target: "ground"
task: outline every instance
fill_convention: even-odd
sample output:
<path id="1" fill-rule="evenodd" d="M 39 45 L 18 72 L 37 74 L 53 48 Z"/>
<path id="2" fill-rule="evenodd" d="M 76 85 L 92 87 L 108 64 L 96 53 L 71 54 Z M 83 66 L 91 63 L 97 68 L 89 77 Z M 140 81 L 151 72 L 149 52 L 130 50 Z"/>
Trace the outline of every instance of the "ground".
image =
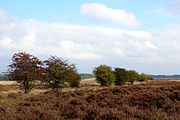
<path id="1" fill-rule="evenodd" d="M 15 82 L 7 83 L 6 82 L 0 83 L 0 120 L 50 120 L 65 119 L 69 120 L 73 119 L 80 120 L 117 120 L 166 120 L 179 120 L 180 116 L 180 79 L 162 79 L 145 82 L 142 83 L 136 82 L 135 85 L 129 85 L 106 87 L 100 87 L 98 83 L 92 79 L 88 80 L 82 80 L 80 88 L 66 88 L 57 91 L 42 89 L 42 87 L 37 87 L 33 89 L 31 93 L 27 95 L 22 93 L 18 86 Z"/>

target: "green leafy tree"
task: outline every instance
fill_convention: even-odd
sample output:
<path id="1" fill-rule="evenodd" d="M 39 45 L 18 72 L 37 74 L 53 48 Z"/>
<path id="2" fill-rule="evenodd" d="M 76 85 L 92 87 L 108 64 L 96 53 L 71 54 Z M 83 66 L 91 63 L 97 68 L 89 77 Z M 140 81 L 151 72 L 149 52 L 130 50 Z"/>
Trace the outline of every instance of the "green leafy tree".
<path id="1" fill-rule="evenodd" d="M 8 68 L 9 66 L 8 72 L 9 70 L 9 76 L 12 80 L 16 80 L 17 82 L 21 84 L 22 87 L 25 91 L 25 93 L 31 92 L 30 91 L 34 86 L 35 80 L 36 80 L 40 79 L 43 75 L 42 62 L 36 57 L 32 55 L 25 53 L 21 52 L 19 53 L 15 53 L 12 58 L 12 64 L 9 65 Z"/>
<path id="2" fill-rule="evenodd" d="M 128 81 L 128 72 L 123 68 L 115 68 L 114 72 L 115 74 L 115 79 L 114 83 L 115 81 L 115 85 L 120 85 L 125 84 L 123 83 Z"/>
<path id="3" fill-rule="evenodd" d="M 69 70 L 66 75 L 66 79 L 70 86 L 71 87 L 79 87 L 80 82 L 81 78 L 80 76 L 75 69 L 71 69 L 73 70 Z"/>
<path id="4" fill-rule="evenodd" d="M 147 81 L 151 79 L 152 78 L 148 75 L 144 73 L 141 73 L 139 76 L 138 80 L 141 82 L 143 81 Z"/>
<path id="5" fill-rule="evenodd" d="M 52 56 L 52 57 L 45 61 L 44 60 L 46 72 L 45 82 L 47 86 L 52 88 L 54 89 L 59 88 L 63 88 L 65 85 L 65 81 L 66 83 L 67 75 L 71 72 L 69 71 L 74 71 L 75 69 L 75 65 L 73 64 L 68 64 L 68 61 L 66 60 L 64 60 L 55 56 Z"/>
<path id="6" fill-rule="evenodd" d="M 97 82 L 101 84 L 101 86 L 110 86 L 113 82 L 115 78 L 114 74 L 111 67 L 106 65 L 100 65 L 100 66 L 95 68 L 93 72 L 95 74 L 96 80 Z"/>
<path id="7" fill-rule="evenodd" d="M 128 73 L 129 83 L 130 81 L 131 85 L 136 81 L 138 80 L 138 73 L 134 70 L 129 70 Z"/>

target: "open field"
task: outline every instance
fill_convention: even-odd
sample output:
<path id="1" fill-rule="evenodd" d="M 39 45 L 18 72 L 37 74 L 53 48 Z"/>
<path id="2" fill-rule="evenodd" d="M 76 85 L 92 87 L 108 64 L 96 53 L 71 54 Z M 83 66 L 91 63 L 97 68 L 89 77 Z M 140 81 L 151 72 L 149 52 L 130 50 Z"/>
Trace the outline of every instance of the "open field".
<path id="1" fill-rule="evenodd" d="M 18 83 L 15 81 L 0 81 L 0 85 L 14 85 Z"/>
<path id="2" fill-rule="evenodd" d="M 91 78 L 89 79 L 84 79 L 80 81 L 81 86 L 86 85 L 98 85 L 100 84 L 96 82 L 95 78 Z M 149 83 L 154 83 L 152 82 L 158 83 L 158 81 L 162 82 L 161 81 L 167 82 L 171 81 L 176 82 L 180 82 L 180 78 L 175 78 L 177 79 L 173 78 L 174 79 L 168 78 L 160 78 L 156 79 L 149 81 Z M 0 81 L 0 85 L 17 85 L 17 82 L 15 81 Z M 135 82 L 135 84 L 142 84 L 147 83 L 147 82 Z"/>
<path id="3" fill-rule="evenodd" d="M 31 93 L 27 95 L 22 93 L 16 84 L 8 84 L 0 85 L 1 90 L 0 93 L 0 120 L 58 120 L 70 120 L 74 119 L 79 120 L 127 120 L 179 120 L 180 116 L 180 80 L 155 80 L 143 83 L 139 83 L 135 85 L 124 85 L 119 87 L 115 86 L 111 87 L 100 87 L 93 79 L 81 81 L 81 87 L 75 89 L 69 88 L 65 88 L 62 90 L 57 91 L 41 89 L 35 88 Z"/>

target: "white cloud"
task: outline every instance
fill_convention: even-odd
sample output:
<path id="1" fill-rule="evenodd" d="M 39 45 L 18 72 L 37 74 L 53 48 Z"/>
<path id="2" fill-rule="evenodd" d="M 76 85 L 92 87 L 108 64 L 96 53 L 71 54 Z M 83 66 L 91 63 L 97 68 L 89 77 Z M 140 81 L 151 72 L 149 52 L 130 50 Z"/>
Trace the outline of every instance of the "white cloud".
<path id="1" fill-rule="evenodd" d="M 135 26 L 139 24 L 135 16 L 132 12 L 127 11 L 123 9 L 114 9 L 106 6 L 106 5 L 99 3 L 86 3 L 81 6 L 81 12 L 83 15 L 88 17 L 91 18 L 104 21 L 116 23 L 123 25 L 131 26 Z"/>
<path id="2" fill-rule="evenodd" d="M 152 48 L 148 46 L 143 47 L 145 42 L 152 38 L 151 33 L 144 31 L 127 30 L 104 27 L 92 26 L 76 24 L 68 24 L 51 22 L 47 22 L 34 19 L 30 19 L 24 20 L 14 19 L 10 16 L 5 19 L 1 19 L 0 22 L 3 22 L 3 27 L 0 27 L 1 32 L 0 37 L 0 49 L 3 49 L 3 52 L 1 51 L 0 57 L 5 57 L 9 58 L 15 52 L 26 51 L 37 56 L 41 56 L 48 57 L 51 55 L 55 55 L 72 60 L 74 60 L 81 63 L 83 61 L 100 61 L 106 60 L 108 56 L 111 56 L 117 58 L 125 57 L 130 56 L 133 51 L 137 51 L 138 52 L 133 54 L 140 54 L 137 50 L 136 45 L 138 45 L 142 47 L 141 49 L 145 48 L 146 50 L 150 51 Z M 113 52 L 120 49 L 121 49 L 122 54 L 119 54 L 119 52 Z M 9 23 L 4 22 L 9 20 L 11 19 Z M 142 52 L 142 56 L 145 56 L 144 52 Z M 131 45 L 131 49 L 127 48 Z M 10 24 L 13 27 L 9 27 Z"/>
<path id="3" fill-rule="evenodd" d="M 162 30 L 162 29 L 155 31 L 147 31 L 118 29 L 107 27 L 102 27 L 85 25 L 77 24 L 69 24 L 54 22 L 47 22 L 34 19 L 20 20 L 3 14 L 0 18 L 0 27 L 0 57 L 1 65 L 0 67 L 8 65 L 12 54 L 16 52 L 25 51 L 39 57 L 44 59 L 52 55 L 56 55 L 60 57 L 64 58 L 76 63 L 81 72 L 91 71 L 90 70 L 97 65 L 102 64 L 125 66 L 128 68 L 135 69 L 143 71 L 146 68 L 150 70 L 146 72 L 157 72 L 162 69 L 166 72 L 179 70 L 179 67 L 169 70 L 165 70 L 166 66 L 180 65 L 179 58 L 180 60 L 180 31 L 180 25 L 175 25 Z M 156 70 L 151 70 L 153 66 L 157 67 Z M 130 67 L 134 65 L 134 68 Z"/>
<path id="4" fill-rule="evenodd" d="M 10 39 L 11 38 L 5 37 L 1 39 L 0 44 L 3 46 L 9 46 L 11 44 L 12 40 Z"/>
<path id="5" fill-rule="evenodd" d="M 85 44 L 74 43 L 71 41 L 61 41 L 60 46 L 61 50 L 62 50 L 64 55 L 67 56 L 69 56 L 76 59 L 86 60 L 101 59 L 102 57 L 101 55 L 96 53 L 91 50 L 94 47 L 90 45 L 85 43 Z"/>

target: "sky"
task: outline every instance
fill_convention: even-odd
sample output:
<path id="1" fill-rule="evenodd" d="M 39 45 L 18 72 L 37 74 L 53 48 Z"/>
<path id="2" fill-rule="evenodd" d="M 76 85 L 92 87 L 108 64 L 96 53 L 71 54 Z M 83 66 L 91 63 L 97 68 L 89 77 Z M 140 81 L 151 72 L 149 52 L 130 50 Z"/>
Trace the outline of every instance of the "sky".
<path id="1" fill-rule="evenodd" d="M 33 55 L 42 60 L 48 59 L 50 56 L 55 55 L 61 58 L 69 60 L 69 62 L 76 64 L 79 72 L 84 73 L 92 73 L 93 69 L 101 64 L 105 64 L 113 67 L 120 67 L 125 68 L 128 70 L 134 69 L 140 73 L 155 74 L 180 74 L 180 0 L 98 0 L 22 0 L 0 0 L 0 72 L 6 72 L 11 61 L 12 55 L 19 52 L 25 52 Z"/>

